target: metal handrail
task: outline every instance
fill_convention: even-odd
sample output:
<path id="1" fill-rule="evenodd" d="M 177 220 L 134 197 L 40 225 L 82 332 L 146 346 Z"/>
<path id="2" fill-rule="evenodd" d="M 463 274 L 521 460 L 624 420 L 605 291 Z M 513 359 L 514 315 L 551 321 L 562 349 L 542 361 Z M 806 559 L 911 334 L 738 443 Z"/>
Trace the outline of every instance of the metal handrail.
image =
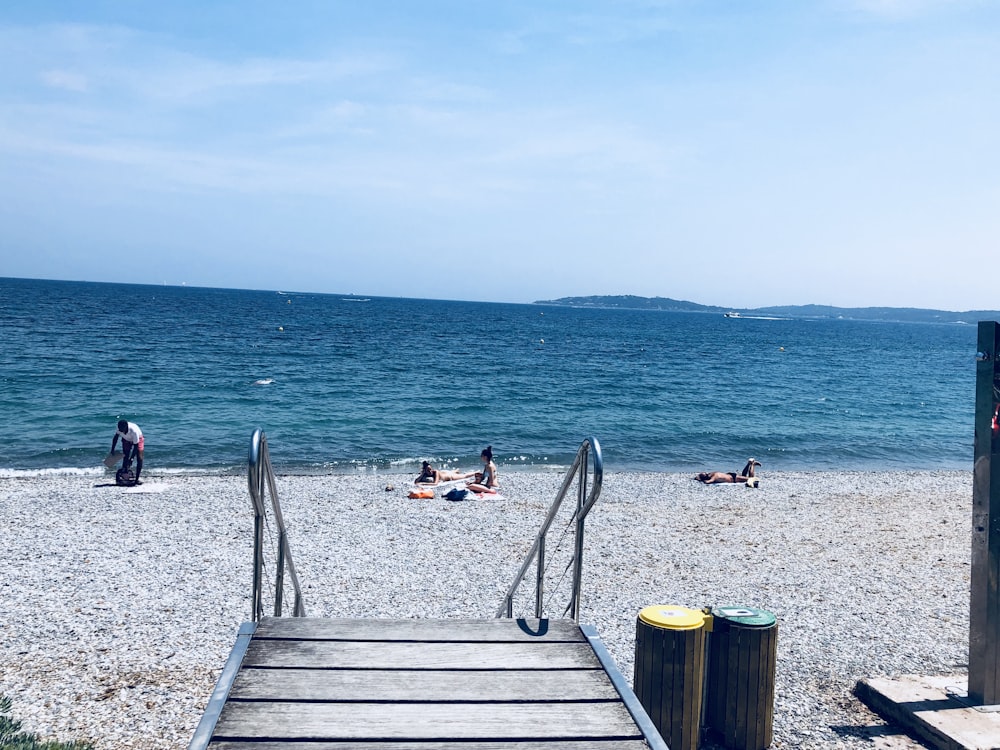
<path id="1" fill-rule="evenodd" d="M 265 502 L 265 489 L 270 495 L 270 504 L 278 532 L 278 546 L 275 577 L 274 617 L 282 616 L 284 578 L 286 565 L 294 590 L 293 617 L 305 617 L 305 611 L 300 586 L 292 559 L 290 547 L 279 503 L 274 474 L 271 465 L 266 437 L 262 429 L 256 428 L 251 438 L 248 455 L 248 485 L 254 511 L 254 551 L 252 605 L 252 621 L 259 622 L 263 615 L 263 590 L 264 569 L 263 546 L 267 506 Z"/>
<path id="2" fill-rule="evenodd" d="M 571 521 L 576 523 L 575 546 L 573 560 L 573 586 L 568 611 L 574 621 L 578 621 L 580 606 L 584 525 L 585 518 L 600 495 L 603 479 L 603 460 L 600 446 L 595 437 L 589 437 L 583 441 L 555 499 L 552 504 L 531 548 L 496 614 L 496 618 L 513 617 L 513 598 L 532 563 L 536 561 L 535 617 L 542 618 L 544 608 L 545 538 L 574 479 L 578 477 L 577 490 L 577 506 Z M 587 495 L 587 483 L 589 468 L 589 456 L 593 455 L 593 477 L 591 491 Z"/>

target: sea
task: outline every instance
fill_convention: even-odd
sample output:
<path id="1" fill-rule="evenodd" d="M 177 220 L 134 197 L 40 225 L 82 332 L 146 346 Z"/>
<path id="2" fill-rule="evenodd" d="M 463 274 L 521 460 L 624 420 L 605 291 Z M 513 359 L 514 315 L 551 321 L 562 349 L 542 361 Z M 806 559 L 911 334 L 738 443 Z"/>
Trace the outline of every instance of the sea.
<path id="1" fill-rule="evenodd" d="M 290 474 L 416 471 L 422 459 L 447 467 L 475 468 L 481 449 L 491 445 L 501 470 L 565 470 L 585 438 L 597 439 L 606 471 L 737 471 L 751 455 L 767 470 L 972 470 L 974 436 L 976 321 L 952 324 L 874 322 L 842 319 L 727 318 L 720 314 L 591 308 L 310 293 L 2 278 L 0 282 L 0 477 L 101 473 L 119 418 L 138 423 L 146 438 L 144 473 L 244 473 L 250 437 L 257 427 L 265 432 L 276 472 Z"/>

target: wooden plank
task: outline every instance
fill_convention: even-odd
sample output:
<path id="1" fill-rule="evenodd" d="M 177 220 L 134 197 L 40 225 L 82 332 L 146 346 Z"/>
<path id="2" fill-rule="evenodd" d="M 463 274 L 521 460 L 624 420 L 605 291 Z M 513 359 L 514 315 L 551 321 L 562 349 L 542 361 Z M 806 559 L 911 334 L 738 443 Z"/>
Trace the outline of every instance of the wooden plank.
<path id="1" fill-rule="evenodd" d="M 214 739 L 255 739 L 341 740 L 360 739 L 400 740 L 444 740 L 493 739 L 534 740 L 609 737 L 623 739 L 637 739 L 641 736 L 631 716 L 621 703 L 613 702 L 498 704 L 471 703 L 467 704 L 392 704 L 391 710 L 383 703 L 333 703 L 241 702 L 229 701 L 220 717 Z"/>
<path id="2" fill-rule="evenodd" d="M 394 742 L 390 745 L 382 742 L 348 741 L 344 742 L 250 741 L 226 741 L 212 742 L 208 750 L 457 750 L 539 750 L 538 741 L 519 742 L 465 741 L 458 743 L 454 741 Z M 642 740 L 592 739 L 562 741 L 546 741 L 543 750 L 649 750 L 649 746 Z"/>
<path id="3" fill-rule="evenodd" d="M 748 704 L 751 691 L 757 687 L 754 681 L 754 668 L 757 654 L 753 652 L 751 645 L 755 634 L 745 628 L 733 627 L 730 632 L 731 642 L 737 653 L 736 664 L 737 668 L 735 673 L 736 683 L 733 690 L 736 709 L 732 726 L 732 739 L 727 744 L 734 741 L 741 746 L 748 746 L 748 734 L 753 728 L 750 708 Z M 730 736 L 727 730 L 727 741 Z"/>
<path id="4" fill-rule="evenodd" d="M 343 668 L 392 669 L 402 665 L 409 669 L 600 669 L 600 663 L 587 643 L 446 643 L 309 641 L 263 640 L 253 638 L 243 662 L 244 666 L 267 667 L 293 667 L 309 669 Z"/>
<path id="5" fill-rule="evenodd" d="M 773 722 L 777 651 L 778 624 L 767 634 L 766 643 L 767 653 L 765 659 L 766 668 L 760 688 L 761 692 L 761 711 L 764 717 L 763 726 L 763 732 L 760 739 L 762 746 L 769 746 L 773 741 Z"/>
<path id="6" fill-rule="evenodd" d="M 560 641 L 581 642 L 585 640 L 577 624 L 570 620 L 515 620 L 503 619 L 481 620 L 378 620 L 303 618 L 270 618 L 261 619 L 256 632 L 256 638 L 284 638 L 303 639 L 424 641 L 428 642 L 489 641 L 495 642 L 524 641 Z"/>
<path id="7" fill-rule="evenodd" d="M 325 701 L 356 701 L 364 702 L 387 701 L 432 702 L 457 701 L 465 702 L 498 701 L 619 700 L 619 695 L 603 670 L 526 670 L 476 671 L 340 670 L 270 669 L 244 668 L 237 677 L 230 693 L 230 699 L 247 700 Z"/>

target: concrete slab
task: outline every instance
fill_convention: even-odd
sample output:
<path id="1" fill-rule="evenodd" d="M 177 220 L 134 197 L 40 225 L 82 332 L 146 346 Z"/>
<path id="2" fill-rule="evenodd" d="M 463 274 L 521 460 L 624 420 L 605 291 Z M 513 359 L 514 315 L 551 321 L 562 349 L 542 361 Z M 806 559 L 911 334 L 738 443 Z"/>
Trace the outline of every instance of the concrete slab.
<path id="1" fill-rule="evenodd" d="M 858 681 L 854 693 L 875 712 L 897 724 L 935 750 L 1000 750 L 1000 706 L 972 706 L 967 699 L 968 678 L 965 674 L 945 676 L 904 676 L 897 678 L 875 678 Z"/>

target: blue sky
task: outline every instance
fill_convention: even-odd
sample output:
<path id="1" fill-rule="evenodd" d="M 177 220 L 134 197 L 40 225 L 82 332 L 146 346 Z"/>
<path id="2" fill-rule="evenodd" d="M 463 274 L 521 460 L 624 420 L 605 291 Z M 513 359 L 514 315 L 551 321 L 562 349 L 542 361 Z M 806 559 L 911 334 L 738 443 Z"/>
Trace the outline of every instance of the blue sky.
<path id="1" fill-rule="evenodd" d="M 740 308 L 776 304 L 889 305 L 963 310 L 1000 308 L 1000 0 L 889 0 L 474 2 L 62 2 L 7 1 L 0 8 L 0 276 L 153 283 L 521 302 L 592 293 L 663 296 Z"/>

